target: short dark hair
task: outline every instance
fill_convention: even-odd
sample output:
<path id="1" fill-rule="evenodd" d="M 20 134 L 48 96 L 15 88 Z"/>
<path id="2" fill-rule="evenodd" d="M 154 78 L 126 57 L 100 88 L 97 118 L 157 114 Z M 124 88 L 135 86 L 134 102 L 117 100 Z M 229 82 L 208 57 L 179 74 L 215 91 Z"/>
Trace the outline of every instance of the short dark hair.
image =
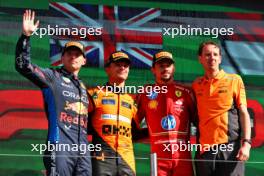
<path id="1" fill-rule="evenodd" d="M 219 54 L 221 55 L 221 48 L 219 44 L 213 41 L 206 41 L 202 42 L 199 46 L 198 52 L 198 56 L 201 56 L 202 54 L 203 48 L 207 45 L 212 45 L 216 46 L 219 50 Z"/>

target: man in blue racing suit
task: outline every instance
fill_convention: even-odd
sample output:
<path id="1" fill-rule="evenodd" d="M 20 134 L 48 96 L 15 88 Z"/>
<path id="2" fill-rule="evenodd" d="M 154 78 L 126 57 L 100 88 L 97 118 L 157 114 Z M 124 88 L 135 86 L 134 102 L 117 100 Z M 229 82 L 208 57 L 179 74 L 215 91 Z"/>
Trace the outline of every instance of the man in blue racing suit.
<path id="1" fill-rule="evenodd" d="M 90 155 L 89 151 L 81 152 L 80 146 L 88 147 L 87 132 L 88 106 L 88 99 L 86 89 L 84 85 L 78 77 L 79 70 L 86 62 L 84 55 L 84 46 L 78 42 L 72 41 L 65 44 L 61 59 L 63 67 L 57 69 L 41 68 L 31 63 L 30 54 L 30 35 L 37 29 L 39 22 L 34 23 L 35 14 L 34 11 L 26 10 L 23 16 L 23 33 L 17 42 L 15 67 L 18 72 L 27 78 L 40 88 L 43 94 L 45 110 L 48 120 L 48 136 L 46 144 L 49 145 L 53 145 L 53 149 L 45 151 L 44 160 L 44 164 L 47 171 L 47 175 L 52 176 L 91 176 L 92 174 Z M 57 147 L 61 145 L 65 147 Z"/>

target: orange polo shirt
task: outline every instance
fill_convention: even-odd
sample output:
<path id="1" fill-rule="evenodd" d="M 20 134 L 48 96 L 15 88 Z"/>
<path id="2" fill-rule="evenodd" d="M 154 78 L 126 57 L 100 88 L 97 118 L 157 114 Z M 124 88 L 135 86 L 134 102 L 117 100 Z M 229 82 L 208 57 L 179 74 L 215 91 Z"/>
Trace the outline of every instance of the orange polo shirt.
<path id="1" fill-rule="evenodd" d="M 242 104 L 246 106 L 246 97 L 244 85 L 242 80 L 240 76 L 236 74 L 228 74 L 221 70 L 214 79 L 209 79 L 205 77 L 199 77 L 194 81 L 192 86 L 196 96 L 199 119 L 199 133 L 200 137 L 199 140 L 202 145 L 207 144 L 211 145 L 225 143 L 239 139 L 241 135 L 241 130 L 238 113 L 238 109 Z"/>

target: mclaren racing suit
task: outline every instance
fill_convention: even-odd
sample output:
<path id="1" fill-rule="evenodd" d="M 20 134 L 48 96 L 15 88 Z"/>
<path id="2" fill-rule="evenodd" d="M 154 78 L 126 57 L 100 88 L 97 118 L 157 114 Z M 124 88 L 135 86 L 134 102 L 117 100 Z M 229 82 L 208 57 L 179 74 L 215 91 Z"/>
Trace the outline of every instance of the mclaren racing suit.
<path id="1" fill-rule="evenodd" d="M 88 145 L 87 137 L 88 105 L 88 101 L 86 89 L 83 83 L 71 73 L 67 72 L 63 67 L 58 69 L 43 69 L 31 63 L 30 56 L 30 44 L 29 37 L 22 35 L 19 39 L 16 48 L 16 57 L 15 66 L 16 70 L 31 81 L 36 85 L 41 88 L 44 100 L 45 111 L 48 119 L 48 135 L 46 144 L 49 146 L 50 150 L 45 150 L 44 163 L 47 170 L 47 175 L 72 176 L 91 176 L 91 167 L 90 152 L 81 152 L 79 147 L 82 145 Z M 66 144 L 64 150 L 59 146 Z"/>
<path id="2" fill-rule="evenodd" d="M 136 116 L 137 108 L 135 104 L 134 100 L 131 95 L 122 93 L 118 94 L 97 88 L 92 88 L 88 90 L 89 95 L 91 96 L 93 101 L 94 109 L 91 116 L 90 115 L 93 132 L 93 145 L 101 144 L 103 151 L 94 153 L 95 158 L 92 159 L 93 175 L 97 176 L 101 175 L 118 176 L 116 175 L 125 176 L 131 176 L 135 175 L 135 164 L 131 132 L 131 128 L 132 121 Z M 89 111 L 91 109 L 89 106 Z"/>
<path id="3" fill-rule="evenodd" d="M 151 146 L 151 152 L 157 154 L 158 172 L 158 176 L 192 176 L 193 172 L 191 158 L 191 152 L 187 149 L 181 149 L 189 143 L 190 137 L 190 122 L 196 113 L 195 105 L 192 93 L 190 89 L 181 85 L 174 83 L 166 85 L 149 85 L 145 86 L 145 90 L 151 90 L 146 87 L 152 87 L 152 92 L 141 94 L 139 98 L 138 109 L 138 114 L 139 120 L 145 117 L 149 131 Z M 154 90 L 162 90 L 158 92 Z"/>

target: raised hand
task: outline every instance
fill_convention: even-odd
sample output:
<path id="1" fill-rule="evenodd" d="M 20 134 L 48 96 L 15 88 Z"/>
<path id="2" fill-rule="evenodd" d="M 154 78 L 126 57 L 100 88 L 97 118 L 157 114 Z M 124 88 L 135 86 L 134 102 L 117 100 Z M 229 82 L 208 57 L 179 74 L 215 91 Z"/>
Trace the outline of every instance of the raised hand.
<path id="1" fill-rule="evenodd" d="M 37 20 L 37 21 L 34 25 L 35 13 L 35 12 L 30 10 L 26 10 L 23 15 L 23 24 L 22 28 L 23 32 L 24 35 L 29 36 L 36 30 L 37 30 L 37 29 L 39 25 L 39 20 Z"/>

